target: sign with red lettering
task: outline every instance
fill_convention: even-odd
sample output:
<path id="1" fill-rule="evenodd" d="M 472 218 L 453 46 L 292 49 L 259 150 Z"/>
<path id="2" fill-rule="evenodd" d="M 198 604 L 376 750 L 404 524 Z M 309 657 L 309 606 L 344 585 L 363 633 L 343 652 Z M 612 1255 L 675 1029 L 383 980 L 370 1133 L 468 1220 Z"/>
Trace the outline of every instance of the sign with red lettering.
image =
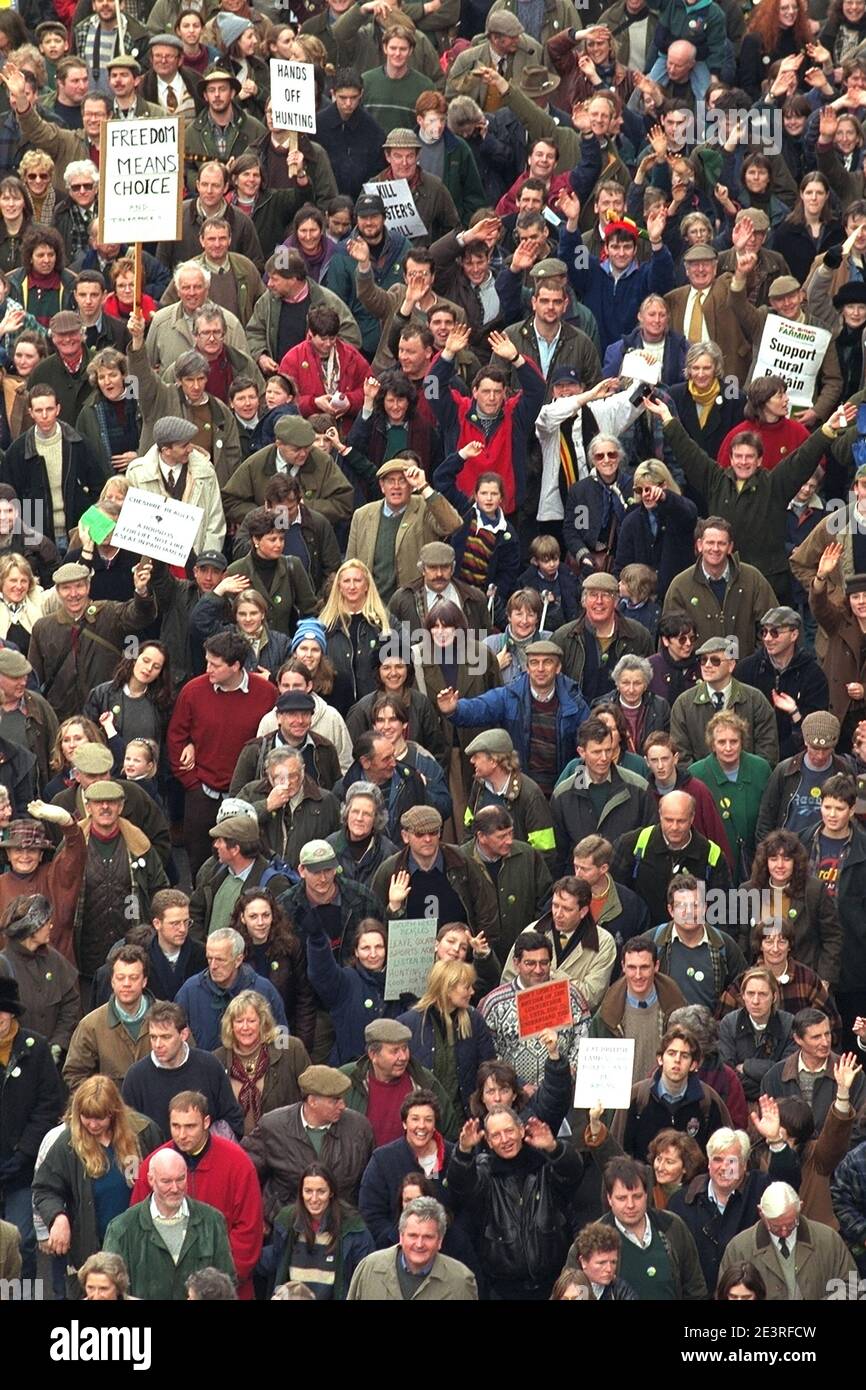
<path id="1" fill-rule="evenodd" d="M 519 990 L 516 995 L 518 1019 L 518 1033 L 521 1038 L 532 1036 L 549 1029 L 563 1028 L 573 1023 L 569 980 L 557 980 L 526 990 Z"/>

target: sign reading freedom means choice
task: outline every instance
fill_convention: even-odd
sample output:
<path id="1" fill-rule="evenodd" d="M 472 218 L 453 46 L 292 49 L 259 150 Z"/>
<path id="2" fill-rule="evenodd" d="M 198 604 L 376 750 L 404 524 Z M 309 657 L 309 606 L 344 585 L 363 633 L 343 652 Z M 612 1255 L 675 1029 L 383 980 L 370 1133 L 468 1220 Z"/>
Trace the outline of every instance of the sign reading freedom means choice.
<path id="1" fill-rule="evenodd" d="M 100 184 L 99 201 L 102 242 L 108 244 L 179 240 L 181 235 L 181 203 L 183 188 L 183 136 L 181 118 L 173 117 L 106 121 L 101 127 L 100 148 Z"/>

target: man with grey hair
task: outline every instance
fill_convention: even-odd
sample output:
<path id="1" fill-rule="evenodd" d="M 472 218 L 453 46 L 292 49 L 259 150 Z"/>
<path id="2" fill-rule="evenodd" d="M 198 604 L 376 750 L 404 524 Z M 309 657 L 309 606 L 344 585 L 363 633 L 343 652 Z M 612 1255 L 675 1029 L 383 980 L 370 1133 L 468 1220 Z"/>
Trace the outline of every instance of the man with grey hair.
<path id="1" fill-rule="evenodd" d="M 91 159 L 71 160 L 64 170 L 63 178 L 67 197 L 58 204 L 54 214 L 54 224 L 64 240 L 67 256 L 70 260 L 88 248 L 90 224 L 98 217 L 97 202 L 99 186 L 99 171 Z"/>
<path id="2" fill-rule="evenodd" d="M 271 748 L 263 757 L 263 776 L 247 782 L 240 787 L 238 795 L 251 803 L 258 819 L 261 842 L 268 854 L 297 868 L 302 847 L 311 840 L 324 837 L 337 830 L 340 824 L 340 803 L 332 792 L 324 789 L 307 772 L 303 750 L 279 745 Z"/>
<path id="3" fill-rule="evenodd" d="M 187 1196 L 188 1170 L 183 1155 L 171 1148 L 156 1150 L 149 1164 L 148 1179 L 152 1193 L 150 1201 L 140 1201 L 110 1222 L 104 1238 L 103 1250 L 122 1256 L 127 1268 L 134 1297 L 146 1300 L 186 1301 L 186 1280 L 200 1268 L 215 1268 L 235 1280 L 236 1272 L 232 1258 L 224 1215 L 213 1207 Z"/>
<path id="4" fill-rule="evenodd" d="M 208 298 L 211 281 L 211 272 L 197 261 L 189 260 L 180 263 L 173 272 L 172 281 L 177 302 L 172 302 L 157 310 L 150 322 L 147 335 L 147 356 L 152 366 L 159 371 L 164 370 L 182 353 L 195 346 L 193 331 L 195 315 L 199 310 L 221 307 L 226 322 L 226 344 L 245 353 L 249 352 L 246 333 L 237 316 L 221 306 L 213 305 Z"/>
<path id="5" fill-rule="evenodd" d="M 366 1256 L 355 1270 L 347 1296 L 347 1301 L 477 1301 L 478 1293 L 475 1277 L 465 1264 L 440 1253 L 448 1228 L 446 1210 L 435 1198 L 419 1197 L 409 1202 L 402 1212 L 398 1224 L 399 1244 Z"/>
<path id="6" fill-rule="evenodd" d="M 245 942 L 240 933 L 226 926 L 212 932 L 205 945 L 208 968 L 184 982 L 174 1001 L 186 1011 L 190 1029 L 199 1048 L 212 1052 L 221 1045 L 220 1028 L 222 1017 L 231 1000 L 243 990 L 251 989 L 262 995 L 269 1005 L 277 1025 L 289 1030 L 283 1001 L 270 981 L 257 974 L 251 965 L 244 963 Z"/>
<path id="7" fill-rule="evenodd" d="M 762 691 L 733 678 L 739 655 L 739 645 L 736 636 L 708 638 L 697 650 L 701 678 L 693 687 L 678 696 L 671 711 L 670 734 L 680 753 L 680 765 L 685 766 L 705 758 L 707 750 L 706 730 L 713 716 L 723 711 L 740 716 L 746 723 L 745 751 L 757 754 L 775 767 L 779 760 L 779 741 L 775 713 Z"/>
<path id="8" fill-rule="evenodd" d="M 246 351 L 231 345 L 228 341 L 228 320 L 230 311 L 208 300 L 193 316 L 192 327 L 195 349 L 205 360 L 208 365 L 209 382 L 219 399 L 228 404 L 228 388 L 236 377 L 246 376 L 252 379 L 260 393 L 264 390 L 264 380 L 258 368 Z M 175 383 L 179 358 L 162 369 L 162 380 L 169 384 Z"/>
<path id="9" fill-rule="evenodd" d="M 773 1182 L 765 1189 L 758 1206 L 759 1219 L 756 1224 L 734 1237 L 727 1246 L 720 1264 L 719 1277 L 723 1277 L 730 1267 L 747 1261 L 754 1266 L 764 1281 L 769 1301 L 824 1300 L 836 1279 L 846 1285 L 849 1275 L 856 1275 L 856 1265 L 848 1248 L 838 1233 L 828 1225 L 803 1216 L 801 1200 L 794 1188 L 785 1182 Z"/>

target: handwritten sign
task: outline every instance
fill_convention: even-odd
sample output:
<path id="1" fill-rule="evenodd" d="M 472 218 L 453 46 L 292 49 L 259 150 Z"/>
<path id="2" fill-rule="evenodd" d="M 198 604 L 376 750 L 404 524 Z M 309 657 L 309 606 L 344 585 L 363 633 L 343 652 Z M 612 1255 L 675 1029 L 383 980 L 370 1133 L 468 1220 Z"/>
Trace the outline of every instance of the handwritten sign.
<path id="1" fill-rule="evenodd" d="M 786 382 L 790 404 L 796 407 L 811 407 L 815 398 L 818 374 L 832 336 L 827 330 L 787 319 L 775 314 L 767 314 L 753 373 L 753 380 L 770 375 L 781 377 Z"/>
<path id="2" fill-rule="evenodd" d="M 600 1103 L 607 1109 L 627 1109 L 630 1105 L 633 1076 L 635 1041 L 631 1039 L 596 1039 L 586 1038 L 581 1041 L 578 1056 L 575 1090 L 575 1107 L 590 1108 Z"/>
<path id="3" fill-rule="evenodd" d="M 401 179 L 380 182 L 369 182 L 364 185 L 364 193 L 380 196 L 385 204 L 385 219 L 388 227 L 400 232 L 409 239 L 427 236 L 427 229 L 418 212 L 407 180 Z"/>
<path id="4" fill-rule="evenodd" d="M 433 962 L 437 925 L 437 918 L 404 920 L 392 919 L 388 926 L 388 948 L 384 999 L 389 1000 L 397 999 L 404 994 L 420 996 L 424 992 Z"/>
<path id="5" fill-rule="evenodd" d="M 184 566 L 193 547 L 204 513 L 203 508 L 140 489 L 130 488 L 124 501 L 114 532 L 112 543 L 120 548 L 164 562 L 170 565 Z"/>
<path id="6" fill-rule="evenodd" d="M 276 58 L 270 60 L 270 93 L 273 127 L 278 130 L 289 130 L 313 135 L 316 130 L 316 105 L 314 68 L 312 64 Z"/>
<path id="7" fill-rule="evenodd" d="M 179 116 L 105 121 L 100 129 L 100 240 L 107 244 L 179 240 L 181 234 L 183 179 L 183 124 Z"/>
<path id="8" fill-rule="evenodd" d="M 571 1025 L 573 1021 L 569 980 L 558 980 L 526 990 L 519 990 L 516 995 L 519 1038 L 530 1037 L 548 1029 L 557 1029 Z"/>

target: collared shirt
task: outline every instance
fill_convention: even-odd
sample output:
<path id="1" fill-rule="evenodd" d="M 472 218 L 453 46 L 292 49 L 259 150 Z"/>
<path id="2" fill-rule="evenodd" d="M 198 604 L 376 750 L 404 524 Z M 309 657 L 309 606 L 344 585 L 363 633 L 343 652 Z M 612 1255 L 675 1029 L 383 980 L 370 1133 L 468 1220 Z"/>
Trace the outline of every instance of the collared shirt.
<path id="1" fill-rule="evenodd" d="M 178 1212 L 175 1216 L 169 1217 L 163 1216 L 158 1209 L 155 1196 L 152 1196 L 150 1203 L 150 1213 L 152 1218 L 155 1223 L 165 1225 L 178 1223 L 189 1218 L 189 1206 L 186 1197 L 184 1197 Z"/>
<path id="2" fill-rule="evenodd" d="M 626 997 L 626 1006 L 634 1008 L 647 1008 L 656 1004 L 658 1000 L 657 990 L 654 987 L 652 991 L 645 999 L 641 1000 L 632 995 L 627 990 Z"/>
<path id="3" fill-rule="evenodd" d="M 702 564 L 701 571 L 703 578 L 710 584 L 722 581 L 727 585 L 730 581 L 731 575 L 731 568 L 729 563 L 727 563 L 723 574 L 717 580 L 714 576 L 710 575 Z"/>
<path id="4" fill-rule="evenodd" d="M 538 346 L 540 371 L 546 380 L 556 352 L 561 336 L 561 325 L 554 338 L 549 341 L 544 338 L 536 331 L 536 338 Z"/>
<path id="5" fill-rule="evenodd" d="M 699 941 L 690 944 L 684 941 L 679 932 L 675 923 L 672 928 L 672 938 L 684 945 L 688 949 L 694 949 L 708 943 L 709 938 L 707 933 L 706 926 L 703 927 L 702 935 Z"/>
<path id="6" fill-rule="evenodd" d="M 642 1237 L 638 1237 L 631 1231 L 626 1228 L 615 1217 L 615 1225 L 621 1235 L 635 1245 L 640 1249 L 648 1249 L 652 1241 L 652 1228 L 648 1215 L 645 1219 L 645 1229 Z"/>
<path id="7" fill-rule="evenodd" d="M 398 509 L 392 509 L 387 502 L 383 502 L 383 514 L 387 517 L 391 517 L 402 516 L 406 510 L 405 506 Z"/>
<path id="8" fill-rule="evenodd" d="M 794 1257 L 797 1240 L 798 1226 L 795 1226 L 790 1235 L 784 1238 L 789 1253 L 788 1258 Z M 769 1237 L 773 1245 L 780 1260 L 783 1258 L 780 1248 L 782 1238 L 768 1231 Z"/>
<path id="9" fill-rule="evenodd" d="M 710 286 L 705 289 L 697 290 L 691 287 L 686 303 L 683 322 L 684 327 L 684 331 L 687 335 L 691 321 L 696 299 L 700 303 L 702 311 L 708 295 L 712 286 Z"/>
<path id="10" fill-rule="evenodd" d="M 813 1076 L 820 1076 L 826 1074 L 828 1066 L 827 1061 L 818 1068 L 813 1069 L 806 1066 L 803 1060 L 802 1052 L 798 1052 L 798 1072 L 805 1072 Z"/>
<path id="11" fill-rule="evenodd" d="M 712 1180 L 709 1180 L 707 1190 L 708 1197 L 717 1207 L 720 1213 L 724 1214 L 726 1208 L 727 1202 L 721 1200 L 714 1186 Z M 730 1193 L 727 1199 L 730 1200 Z"/>
<path id="12" fill-rule="evenodd" d="M 462 612 L 463 604 L 459 594 L 452 581 L 448 586 L 441 594 L 434 591 L 425 584 L 424 588 L 425 600 L 425 608 L 428 612 L 437 602 L 452 601 Z"/>
<path id="13" fill-rule="evenodd" d="M 313 1126 L 306 1120 L 303 1103 L 300 1108 L 300 1118 L 305 1131 L 324 1132 L 329 1132 L 333 1124 L 329 1124 L 318 1126 Z"/>
<path id="14" fill-rule="evenodd" d="M 183 1048 L 183 1054 L 180 1060 L 170 1067 L 159 1061 L 153 1053 L 150 1054 L 151 1060 L 154 1066 L 160 1069 L 172 1070 L 184 1065 L 188 1059 L 190 1054 L 190 1047 L 185 1041 L 182 1046 Z"/>
<path id="15" fill-rule="evenodd" d="M 407 870 L 411 876 L 415 871 L 425 872 L 430 872 L 437 871 L 441 873 L 445 873 L 444 857 L 441 847 L 434 861 L 429 870 L 423 871 L 410 850 L 407 860 Z"/>
<path id="16" fill-rule="evenodd" d="M 239 685 L 230 689 L 225 688 L 218 683 L 213 686 L 214 690 L 220 693 L 234 693 L 234 691 L 239 691 L 244 694 L 248 693 L 249 689 L 249 674 L 245 669 L 242 674 L 242 678 Z"/>
<path id="17" fill-rule="evenodd" d="M 435 1260 L 435 1254 L 431 1261 L 420 1270 L 414 1270 L 410 1269 L 405 1260 L 402 1250 L 400 1248 L 399 1257 L 400 1263 L 404 1271 L 414 1277 L 420 1278 L 428 1276 L 432 1270 Z"/>
<path id="18" fill-rule="evenodd" d="M 688 1079 L 681 1088 L 674 1092 L 670 1090 L 662 1078 L 660 1078 L 658 1088 L 659 1096 L 664 1099 L 672 1101 L 677 1101 L 683 1099 L 688 1087 Z"/>

